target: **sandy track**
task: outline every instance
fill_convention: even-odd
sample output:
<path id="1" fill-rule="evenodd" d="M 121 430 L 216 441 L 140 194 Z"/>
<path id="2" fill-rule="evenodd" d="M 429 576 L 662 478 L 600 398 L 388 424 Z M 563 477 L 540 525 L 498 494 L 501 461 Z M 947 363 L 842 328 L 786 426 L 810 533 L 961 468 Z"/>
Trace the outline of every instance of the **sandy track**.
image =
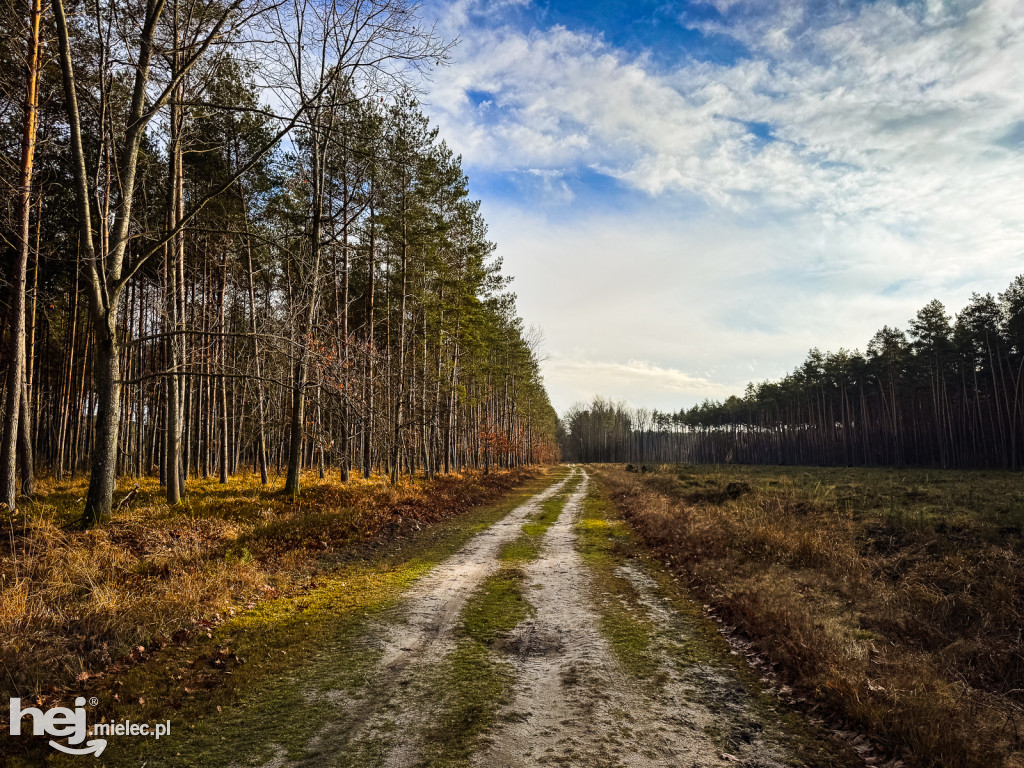
<path id="1" fill-rule="evenodd" d="M 422 689 L 423 672 L 454 648 L 453 632 L 466 601 L 499 566 L 498 553 L 503 545 L 519 536 L 524 521 L 541 511 L 542 503 L 565 487 L 570 475 L 529 499 L 466 543 L 460 550 L 417 581 L 404 595 L 399 608 L 392 614 L 399 619 L 371 628 L 363 642 L 381 649 L 381 656 L 358 699 L 343 691 L 309 692 L 310 699 L 328 699 L 337 707 L 338 717 L 326 726 L 309 742 L 305 759 L 290 763 L 280 751 L 263 768 L 334 765 L 338 754 L 354 750 L 364 755 L 366 765 L 404 766 L 414 764 L 419 750 L 419 730 L 430 713 L 421 710 L 428 697 Z M 382 754 L 379 747 L 366 750 L 365 744 L 393 742 Z M 388 738 L 388 733 L 401 734 L 397 739 Z"/>
<path id="2" fill-rule="evenodd" d="M 451 647 L 452 631 L 467 600 L 486 578 L 499 569 L 498 553 L 502 546 L 519 536 L 523 524 L 530 516 L 539 512 L 544 501 L 559 492 L 569 478 L 565 478 L 529 500 L 472 539 L 455 554 L 417 582 L 403 598 L 405 621 L 389 628 L 383 641 L 384 651 L 380 666 L 393 672 L 406 664 L 435 661 Z"/>
<path id="3" fill-rule="evenodd" d="M 406 616 L 404 623 L 392 626 L 386 636 L 381 664 L 384 678 L 408 686 L 402 710 L 395 716 L 371 720 L 371 728 L 393 730 L 403 735 L 387 753 L 383 762 L 384 768 L 405 768 L 416 763 L 420 745 L 419 728 L 430 716 L 416 706 L 431 698 L 415 684 L 421 680 L 418 669 L 438 661 L 454 647 L 453 630 L 468 599 L 500 566 L 498 555 L 502 546 L 518 537 L 526 519 L 540 512 L 543 502 L 560 491 L 572 475 L 533 497 L 477 536 L 413 587 L 405 598 Z"/>
<path id="4" fill-rule="evenodd" d="M 499 711 L 495 724 L 482 740 L 471 764 L 477 768 L 521 768 L 551 764 L 597 768 L 707 768 L 732 764 L 754 768 L 782 768 L 790 764 L 778 747 L 762 740 L 765 724 L 751 712 L 744 687 L 724 671 L 698 665 L 687 668 L 671 658 L 668 647 L 684 638 L 675 611 L 640 564 L 631 560 L 620 565 L 615 574 L 634 585 L 638 608 L 659 628 L 655 644 L 660 664 L 658 681 L 636 679 L 622 668 L 602 632 L 594 601 L 619 597 L 595 593 L 590 571 L 578 552 L 575 524 L 587 492 L 588 476 L 584 477 L 544 536 L 539 557 L 523 564 L 523 592 L 535 612 L 492 652 L 513 666 L 516 675 L 510 703 Z M 457 631 L 466 602 L 501 565 L 498 556 L 502 546 L 518 537 L 525 524 L 578 471 L 533 497 L 477 536 L 418 581 L 405 595 L 390 624 L 382 622 L 363 639 L 382 654 L 357 697 L 339 691 L 327 693 L 339 716 L 310 741 L 300 766 L 347 765 L 411 768 L 422 762 L 424 733 L 437 716 L 436 669 L 459 642 Z M 712 736 L 737 725 L 745 734 L 728 754 Z M 292 765 L 280 751 L 266 768 Z"/>
<path id="5" fill-rule="evenodd" d="M 687 701 L 684 680 L 671 680 L 658 691 L 643 688 L 622 671 L 598 627 L 599 618 L 590 606 L 590 576 L 576 549 L 574 523 L 587 489 L 585 479 L 565 506 L 559 519 L 548 531 L 540 558 L 526 566 L 526 591 L 537 613 L 518 627 L 511 645 L 519 651 L 514 661 L 519 675 L 513 702 L 500 716 L 489 747 L 476 756 L 474 765 L 484 768 L 508 768 L 547 764 L 593 766 L 670 766 L 723 765 L 722 753 L 703 732 L 711 717 L 705 709 Z M 759 765 L 778 765 L 769 755 L 762 755 Z"/>

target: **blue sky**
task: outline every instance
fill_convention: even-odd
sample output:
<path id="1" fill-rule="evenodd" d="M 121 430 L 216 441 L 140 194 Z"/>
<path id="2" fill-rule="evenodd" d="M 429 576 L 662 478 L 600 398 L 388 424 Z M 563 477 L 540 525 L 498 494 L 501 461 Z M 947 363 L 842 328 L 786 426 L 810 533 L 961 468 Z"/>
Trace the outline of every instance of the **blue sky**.
<path id="1" fill-rule="evenodd" d="M 958 310 L 973 291 L 999 292 L 1024 266 L 1024 5 L 1008 0 L 938 1 L 708 0 L 701 2 L 542 2 L 538 0 L 459 0 L 423 8 L 442 34 L 459 39 L 451 65 L 435 72 L 425 95 L 427 109 L 463 162 L 518 295 L 521 314 L 544 331 L 545 380 L 558 410 L 596 394 L 669 410 L 742 391 L 746 381 L 777 377 L 798 364 L 811 346 L 861 348 L 882 324 L 901 326 L 932 297 Z"/>

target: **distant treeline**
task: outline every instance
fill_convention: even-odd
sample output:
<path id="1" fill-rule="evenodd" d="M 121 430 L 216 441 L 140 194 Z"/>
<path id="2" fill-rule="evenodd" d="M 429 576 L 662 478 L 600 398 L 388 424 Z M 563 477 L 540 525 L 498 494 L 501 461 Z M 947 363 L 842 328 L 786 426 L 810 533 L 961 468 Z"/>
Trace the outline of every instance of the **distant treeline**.
<path id="1" fill-rule="evenodd" d="M 872 337 L 865 352 L 840 350 L 833 353 L 812 349 L 804 362 L 781 380 L 748 385 L 743 396 L 705 403 L 673 413 L 637 409 L 597 398 L 591 403 L 574 406 L 562 421 L 563 456 L 570 460 L 838 465 L 898 465 L 1019 468 L 1024 462 L 1024 278 L 1019 276 L 999 296 L 973 294 L 969 304 L 952 318 L 938 299 L 928 303 L 912 318 L 906 331 L 885 326 Z"/>

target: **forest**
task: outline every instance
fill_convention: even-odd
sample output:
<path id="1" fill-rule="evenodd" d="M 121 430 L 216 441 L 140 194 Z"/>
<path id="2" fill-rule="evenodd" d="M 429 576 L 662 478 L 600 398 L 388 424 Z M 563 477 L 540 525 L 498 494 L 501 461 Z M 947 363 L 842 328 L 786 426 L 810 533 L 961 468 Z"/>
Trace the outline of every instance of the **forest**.
<path id="1" fill-rule="evenodd" d="M 451 46 L 418 18 L 416 5 L 405 0 L 361 0 L 343 5 L 255 0 L 148 0 L 130 3 L 28 0 L 0 5 L 0 137 L 0 277 L 3 281 L 0 363 L 3 428 L 0 449 L 0 500 L 11 509 L 33 493 L 36 476 L 90 475 L 82 522 L 88 526 L 110 518 L 118 477 L 158 475 L 168 503 L 177 504 L 190 478 L 285 475 L 285 495 L 299 496 L 302 473 L 399 477 L 522 465 L 555 459 L 555 415 L 541 381 L 536 350 L 539 337 L 517 316 L 515 301 L 458 157 L 441 139 L 417 99 L 417 85 L 430 69 L 445 65 Z"/>
<path id="2" fill-rule="evenodd" d="M 726 37 L 709 15 L 738 4 L 695 2 L 705 33 L 684 4 L 669 4 L 680 40 L 668 56 L 620 47 L 624 19 L 592 4 L 608 30 L 551 3 L 389 0 L 0 0 L 0 656 L 6 712 L 0 710 L 0 765 L 22 768 L 73 764 L 191 768 L 246 765 L 453 768 L 556 765 L 748 765 L 908 768 L 1024 766 L 1024 491 L 1024 275 L 952 312 L 934 299 L 901 329 L 883 326 L 860 352 L 816 350 L 782 379 L 748 385 L 743 395 L 664 413 L 598 397 L 557 416 L 545 387 L 541 330 L 525 321 L 487 223 L 522 226 L 505 243 L 539 263 L 568 329 L 604 330 L 574 293 L 597 297 L 600 278 L 619 294 L 593 303 L 611 322 L 631 301 L 600 261 L 618 227 L 635 253 L 651 247 L 609 216 L 606 194 L 642 230 L 661 214 L 676 255 L 675 204 L 656 215 L 660 173 L 708 188 L 663 190 L 686 202 L 732 190 L 725 157 L 761 174 L 774 198 L 784 153 L 813 171 L 827 155 L 787 139 L 784 101 L 760 123 L 717 108 L 717 99 L 742 102 L 738 82 L 758 80 L 755 103 L 766 109 L 767 72 L 802 72 L 745 44 L 696 59 L 673 76 L 645 69 Z M 1012 14 L 998 7 L 990 18 L 1000 48 L 1013 36 Z M 977 49 L 985 3 L 972 10 L 967 50 Z M 1005 68 L 949 58 L 972 77 Z M 843 179 L 842 187 L 863 184 L 852 165 L 829 163 Z M 790 40 L 773 15 L 771 33 L 774 58 Z M 700 144 L 684 143 L 696 120 L 711 120 Z M 726 262 L 692 248 L 708 274 Z M 872 112 L 896 115 L 887 89 Z M 642 8 L 643 29 L 670 26 Z M 732 59 L 763 74 L 730 76 Z M 814 46 L 811 26 L 800 24 L 800 47 Z M 852 125 L 832 95 L 827 110 Z M 543 232 L 572 232 L 568 247 Z"/>
<path id="3" fill-rule="evenodd" d="M 999 296 L 973 294 L 968 305 L 952 318 L 940 300 L 931 300 L 910 320 L 906 331 L 886 325 L 869 340 L 865 352 L 811 350 L 805 361 L 780 380 L 749 384 L 743 395 L 669 412 L 633 408 L 597 397 L 592 403 L 574 406 L 563 419 L 561 435 L 563 455 L 582 461 L 714 463 L 844 466 L 903 466 L 1019 469 L 1024 463 L 1024 276 L 1018 276 Z"/>

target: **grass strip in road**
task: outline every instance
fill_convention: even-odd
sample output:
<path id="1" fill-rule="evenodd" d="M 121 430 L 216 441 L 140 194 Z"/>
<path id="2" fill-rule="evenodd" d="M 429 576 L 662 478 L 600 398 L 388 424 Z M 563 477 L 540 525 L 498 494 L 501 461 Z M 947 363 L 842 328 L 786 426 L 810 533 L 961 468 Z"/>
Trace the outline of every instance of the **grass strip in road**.
<path id="1" fill-rule="evenodd" d="M 466 768 L 481 736 L 491 727 L 499 710 L 509 699 L 515 675 L 511 665 L 496 658 L 486 645 L 473 640 L 463 640 L 458 646 L 436 669 L 436 684 L 443 687 L 445 694 L 439 713 L 424 733 L 423 748 L 418 766 L 422 768 Z"/>
<path id="2" fill-rule="evenodd" d="M 461 630 L 465 636 L 480 644 L 488 647 L 506 636 L 521 621 L 531 615 L 533 609 L 523 596 L 522 586 L 525 576 L 520 568 L 506 565 L 495 574 L 487 578 L 463 609 Z"/>
<path id="3" fill-rule="evenodd" d="M 566 473 L 557 472 L 532 480 L 498 504 L 485 507 L 421 531 L 389 547 L 384 547 L 342 564 L 319 587 L 301 596 L 265 601 L 251 611 L 211 630 L 209 637 L 186 648 L 173 647 L 121 675 L 112 689 L 99 693 L 101 701 L 95 712 L 109 720 L 141 722 L 172 721 L 172 736 L 158 741 L 143 738 L 114 740 L 103 755 L 104 765 L 188 768 L 264 762 L 275 755 L 276 744 L 291 758 L 305 757 L 310 740 L 338 715 L 339 708 L 325 694 L 336 691 L 356 698 L 378 654 L 358 642 L 369 621 L 396 604 L 410 583 L 458 550 L 463 544 Z M 80 760 L 44 750 L 13 759 L 12 766 L 76 765 Z"/>
<path id="4" fill-rule="evenodd" d="M 532 614 L 532 608 L 523 595 L 524 574 L 517 566 L 505 565 L 495 574 L 487 578 L 463 609 L 458 647 L 440 663 L 435 671 L 434 689 L 443 692 L 439 713 L 426 730 L 421 764 L 427 768 L 455 768 L 467 765 L 481 735 L 491 727 L 499 710 L 508 700 L 515 676 L 512 666 L 501 659 L 495 647 L 523 620 Z"/>
<path id="5" fill-rule="evenodd" d="M 582 473 L 575 473 L 558 493 L 544 501 L 540 509 L 522 527 L 522 533 L 499 551 L 500 570 L 485 580 L 463 609 L 460 641 L 458 647 L 437 667 L 434 688 L 444 692 L 439 714 L 424 733 L 424 749 L 421 764 L 429 768 L 459 768 L 468 764 L 481 736 L 491 727 L 500 708 L 508 702 L 515 677 L 513 667 L 502 659 L 498 646 L 520 622 L 529 617 L 534 610 L 523 594 L 524 573 L 519 566 L 538 557 L 544 535 L 562 513 L 565 505 L 583 479 Z"/>
<path id="6" fill-rule="evenodd" d="M 659 665 L 654 646 L 655 627 L 641 608 L 636 590 L 628 579 L 618 575 L 616 571 L 630 554 L 631 538 L 629 530 L 621 521 L 609 519 L 605 502 L 596 487 L 592 484 L 583 502 L 581 515 L 576 524 L 578 540 L 577 547 L 583 561 L 590 569 L 592 581 L 592 599 L 600 618 L 599 626 L 619 661 L 628 673 L 639 678 L 652 679 L 658 674 Z"/>
<path id="7" fill-rule="evenodd" d="M 504 562 L 515 563 L 522 563 L 534 560 L 539 556 L 542 541 L 549 528 L 558 520 L 565 505 L 583 479 L 582 473 L 575 473 L 567 482 L 561 491 L 544 501 L 539 512 L 532 515 L 522 527 L 522 534 L 514 540 L 503 546 L 499 554 L 499 559 Z"/>

